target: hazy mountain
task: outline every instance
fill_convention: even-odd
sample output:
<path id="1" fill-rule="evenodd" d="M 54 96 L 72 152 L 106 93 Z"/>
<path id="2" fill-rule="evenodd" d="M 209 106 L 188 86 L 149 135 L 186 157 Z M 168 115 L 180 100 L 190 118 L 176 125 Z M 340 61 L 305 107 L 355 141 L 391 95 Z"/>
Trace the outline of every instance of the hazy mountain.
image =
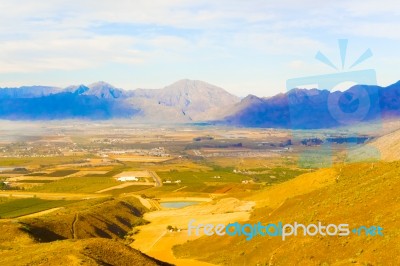
<path id="1" fill-rule="evenodd" d="M 154 121 L 188 121 L 211 120 L 215 119 L 224 109 L 228 108 L 239 101 L 239 98 L 218 87 L 202 81 L 184 79 L 176 82 L 162 89 L 137 89 L 130 94 L 130 102 L 133 103 L 142 110 L 142 117 Z"/>
<path id="2" fill-rule="evenodd" d="M 0 88 L 0 99 L 24 98 L 31 98 L 45 96 L 52 94 L 61 92 L 62 90 L 61 88 L 44 86 L 22 86 L 24 87 L 12 88 Z"/>
<path id="3" fill-rule="evenodd" d="M 135 108 L 122 102 L 118 102 L 113 100 L 104 99 L 91 95 L 81 95 L 77 93 L 64 92 L 33 98 L 24 98 L 0 99 L 0 118 L 4 119 L 19 120 L 37 120 L 66 119 L 96 119 L 125 118 L 129 118 L 139 111 L 135 109 Z"/>
<path id="4" fill-rule="evenodd" d="M 400 81 L 394 84 L 385 88 L 377 86 L 357 85 L 343 92 L 338 91 L 330 92 L 326 90 L 309 89 L 293 89 L 286 93 L 277 95 L 269 98 L 261 98 L 251 95 L 245 98 L 239 103 L 234 106 L 221 122 L 227 124 L 236 126 L 259 127 L 304 128 L 325 128 L 339 126 L 349 124 L 360 121 L 368 121 L 383 118 L 400 117 Z M 360 95 L 359 99 L 355 95 Z M 360 115 L 352 115 L 356 113 Z"/>

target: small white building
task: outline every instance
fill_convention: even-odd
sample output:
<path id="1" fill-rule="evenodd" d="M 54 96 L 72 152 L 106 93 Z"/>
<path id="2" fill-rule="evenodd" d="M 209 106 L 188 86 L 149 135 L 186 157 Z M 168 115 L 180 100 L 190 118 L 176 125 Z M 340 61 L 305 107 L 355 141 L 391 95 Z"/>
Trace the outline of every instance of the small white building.
<path id="1" fill-rule="evenodd" d="M 123 182 L 130 181 L 139 181 L 139 179 L 137 177 L 133 176 L 122 176 L 124 177 L 120 177 L 116 180 Z"/>

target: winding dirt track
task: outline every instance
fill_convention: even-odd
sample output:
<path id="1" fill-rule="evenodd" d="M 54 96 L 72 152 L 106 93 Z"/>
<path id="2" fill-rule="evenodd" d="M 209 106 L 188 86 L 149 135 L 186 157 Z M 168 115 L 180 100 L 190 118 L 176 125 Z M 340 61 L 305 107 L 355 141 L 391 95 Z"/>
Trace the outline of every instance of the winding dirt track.
<path id="1" fill-rule="evenodd" d="M 79 218 L 78 219 L 78 214 L 75 214 L 74 219 L 71 226 L 71 234 L 73 237 L 73 239 L 77 239 L 78 238 L 76 232 L 76 224 Z"/>

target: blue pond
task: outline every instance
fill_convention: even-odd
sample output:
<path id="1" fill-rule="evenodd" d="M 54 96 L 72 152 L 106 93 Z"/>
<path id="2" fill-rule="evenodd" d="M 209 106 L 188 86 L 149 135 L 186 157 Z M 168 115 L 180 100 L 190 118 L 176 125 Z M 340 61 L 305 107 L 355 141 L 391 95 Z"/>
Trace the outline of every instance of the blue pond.
<path id="1" fill-rule="evenodd" d="M 165 208 L 181 208 L 193 205 L 200 203 L 201 202 L 195 201 L 172 201 L 170 202 L 161 202 L 160 205 Z"/>

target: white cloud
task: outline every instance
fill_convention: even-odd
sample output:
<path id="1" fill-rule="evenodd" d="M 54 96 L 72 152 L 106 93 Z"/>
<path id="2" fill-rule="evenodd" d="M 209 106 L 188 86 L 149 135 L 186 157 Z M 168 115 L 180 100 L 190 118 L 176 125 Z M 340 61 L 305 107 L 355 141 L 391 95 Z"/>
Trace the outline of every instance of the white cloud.
<path id="1" fill-rule="evenodd" d="M 311 60 L 317 50 L 331 52 L 328 43 L 335 49 L 334 40 L 341 37 L 356 37 L 399 41 L 398 29 L 400 25 L 400 10 L 398 2 L 393 0 L 362 0 L 346 1 L 285 0 L 277 1 L 253 0 L 248 1 L 236 0 L 152 0 L 68 0 L 39 1 L 17 0 L 1 0 L 0 5 L 0 73 L 35 73 L 53 70 L 89 70 L 97 67 L 115 63 L 133 66 L 144 64 L 164 65 L 168 63 L 192 62 L 194 68 L 197 62 L 219 62 L 221 74 L 234 79 L 241 79 L 226 71 L 233 65 L 224 65 L 224 61 L 230 62 L 232 58 L 239 65 L 245 60 L 249 52 L 264 58 L 270 68 L 278 68 L 278 62 L 270 59 L 274 57 L 292 57 L 285 62 L 282 62 L 280 71 L 285 73 L 287 67 L 301 68 L 300 62 L 307 56 Z M 122 25 L 122 31 L 117 34 L 105 33 L 95 28 L 114 24 Z M 137 31 L 123 31 L 124 25 L 129 25 Z M 399 58 L 400 54 L 395 53 L 392 58 Z M 161 29 L 151 31 L 152 27 Z M 242 79 L 256 78 L 247 76 Z M 242 64 L 242 68 L 250 67 Z"/>

